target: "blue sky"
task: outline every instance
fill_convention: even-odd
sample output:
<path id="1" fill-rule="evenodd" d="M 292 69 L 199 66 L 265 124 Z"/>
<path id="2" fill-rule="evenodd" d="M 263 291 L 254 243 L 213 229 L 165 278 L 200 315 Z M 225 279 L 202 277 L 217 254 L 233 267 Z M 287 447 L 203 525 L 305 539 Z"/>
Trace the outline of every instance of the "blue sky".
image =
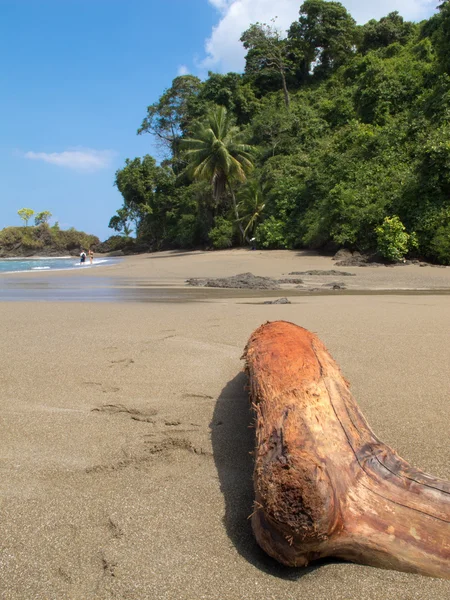
<path id="1" fill-rule="evenodd" d="M 136 131 L 145 115 L 147 105 L 153 103 L 179 73 L 190 72 L 202 76 L 207 69 L 223 71 L 242 69 L 243 52 L 238 40 L 241 32 L 252 22 L 270 20 L 275 9 L 282 29 L 295 19 L 301 2 L 294 0 L 181 0 L 0 0 L 0 54 L 2 58 L 0 73 L 1 90 L 0 99 L 0 156 L 2 191 L 0 198 L 0 228 L 21 223 L 16 211 L 22 207 L 51 211 L 63 228 L 72 226 L 95 234 L 104 239 L 113 233 L 107 226 L 110 218 L 121 204 L 121 196 L 113 186 L 115 170 L 121 167 L 125 159 L 155 152 L 150 135 L 137 136 Z M 343 0 L 359 23 L 396 9 L 407 18 L 418 20 L 433 14 L 437 2 L 428 0 L 379 0 L 375 7 L 372 0 Z"/>

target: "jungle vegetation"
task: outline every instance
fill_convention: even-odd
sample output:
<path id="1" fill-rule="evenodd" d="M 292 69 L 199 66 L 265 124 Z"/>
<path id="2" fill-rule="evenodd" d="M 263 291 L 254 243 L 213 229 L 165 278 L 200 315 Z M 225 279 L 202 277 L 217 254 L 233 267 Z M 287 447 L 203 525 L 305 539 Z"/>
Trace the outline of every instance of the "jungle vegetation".
<path id="1" fill-rule="evenodd" d="M 130 160 L 116 174 L 115 184 L 123 196 L 123 205 L 112 218 L 109 226 L 128 237 L 134 231 L 138 246 L 153 249 L 205 247 L 224 248 L 247 243 L 253 236 L 261 248 L 348 248 L 368 252 L 377 251 L 390 260 L 399 260 L 408 253 L 450 265 L 450 2 L 446 0 L 432 18 L 419 23 L 407 22 L 396 11 L 360 26 L 339 2 L 307 0 L 299 7 L 299 17 L 285 33 L 277 31 L 276 22 L 252 24 L 240 37 L 247 51 L 245 73 L 211 74 L 203 81 L 192 75 L 178 76 L 156 102 L 148 107 L 138 134 L 149 134 L 158 141 L 163 161 L 148 155 Z"/>
<path id="2" fill-rule="evenodd" d="M 103 249 L 98 237 L 71 228 L 63 231 L 57 222 L 51 227 L 42 215 L 37 213 L 34 226 L 12 227 L 6 227 L 0 231 L 0 257 L 32 256 L 36 255 L 45 256 L 78 255 L 81 250 L 91 248 L 97 251 L 103 251 L 116 250 L 109 246 Z"/>

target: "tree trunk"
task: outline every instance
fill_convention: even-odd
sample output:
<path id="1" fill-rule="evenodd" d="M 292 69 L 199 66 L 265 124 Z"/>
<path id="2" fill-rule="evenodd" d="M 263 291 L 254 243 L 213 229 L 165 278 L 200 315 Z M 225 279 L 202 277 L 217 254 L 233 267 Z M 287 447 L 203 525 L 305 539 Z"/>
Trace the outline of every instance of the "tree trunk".
<path id="1" fill-rule="evenodd" d="M 283 69 L 283 68 L 280 69 L 280 73 L 282 80 L 283 89 L 284 95 L 285 105 L 288 110 L 290 109 L 290 99 L 286 81 L 285 73 Z"/>
<path id="2" fill-rule="evenodd" d="M 310 561 L 323 557 L 332 556 L 370 565 L 450 579 L 450 484 L 412 468 L 390 448 L 376 438 L 361 413 L 338 366 L 317 337 L 306 330 L 288 322 L 274 322 L 262 326 L 251 336 L 244 354 L 250 382 L 250 391 L 256 416 L 256 443 L 254 481 L 256 500 L 251 524 L 258 543 L 269 555 L 288 566 L 306 566 Z"/>
<path id="3" fill-rule="evenodd" d="M 228 185 L 232 198 L 233 207 L 235 214 L 236 220 L 241 233 L 243 242 L 245 241 L 250 244 L 250 241 L 243 228 L 240 219 L 236 201 L 235 195 L 231 185 L 228 181 Z"/>

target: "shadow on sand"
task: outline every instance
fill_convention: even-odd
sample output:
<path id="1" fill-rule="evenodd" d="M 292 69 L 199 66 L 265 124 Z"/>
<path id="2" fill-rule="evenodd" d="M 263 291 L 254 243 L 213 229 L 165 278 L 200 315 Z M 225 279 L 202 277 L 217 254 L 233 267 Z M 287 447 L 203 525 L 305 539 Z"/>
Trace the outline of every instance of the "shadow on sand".
<path id="1" fill-rule="evenodd" d="M 165 251 L 163 254 L 156 251 L 151 253 L 144 258 L 152 260 L 158 259 L 171 258 L 175 257 L 182 256 L 198 255 L 206 252 L 203 250 L 172 250 L 170 251 Z"/>
<path id="2" fill-rule="evenodd" d="M 258 546 L 252 533 L 250 517 L 254 496 L 252 479 L 253 471 L 253 459 L 251 453 L 254 448 L 253 416 L 250 409 L 248 394 L 245 390 L 246 378 L 245 373 L 240 373 L 224 387 L 216 403 L 213 418 L 210 424 L 214 459 L 225 501 L 225 514 L 223 520 L 228 536 L 239 553 L 254 566 L 270 575 L 290 580 L 296 580 L 312 572 L 317 566 L 299 569 L 284 567 L 265 554 Z"/>

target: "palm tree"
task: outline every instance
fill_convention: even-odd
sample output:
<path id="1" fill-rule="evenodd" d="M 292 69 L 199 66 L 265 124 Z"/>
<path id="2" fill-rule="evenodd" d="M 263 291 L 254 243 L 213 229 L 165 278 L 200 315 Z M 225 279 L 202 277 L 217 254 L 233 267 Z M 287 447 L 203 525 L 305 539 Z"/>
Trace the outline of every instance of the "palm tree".
<path id="1" fill-rule="evenodd" d="M 217 106 L 209 112 L 206 122 L 197 124 L 191 137 L 181 141 L 188 162 L 187 171 L 191 178 L 210 181 L 213 189 L 213 196 L 216 206 L 227 187 L 231 195 L 235 217 L 244 240 L 246 236 L 240 220 L 238 209 L 232 184 L 234 181 L 245 182 L 247 174 L 254 168 L 251 155 L 252 147 L 242 143 L 242 135 L 224 106 Z"/>
<path id="2" fill-rule="evenodd" d="M 251 181 L 244 187 L 239 195 L 240 202 L 238 204 L 238 209 L 244 213 L 240 220 L 241 222 L 245 223 L 244 233 L 246 237 L 253 234 L 257 224 L 261 219 L 265 207 L 265 203 L 263 200 L 263 191 L 257 181 Z"/>

